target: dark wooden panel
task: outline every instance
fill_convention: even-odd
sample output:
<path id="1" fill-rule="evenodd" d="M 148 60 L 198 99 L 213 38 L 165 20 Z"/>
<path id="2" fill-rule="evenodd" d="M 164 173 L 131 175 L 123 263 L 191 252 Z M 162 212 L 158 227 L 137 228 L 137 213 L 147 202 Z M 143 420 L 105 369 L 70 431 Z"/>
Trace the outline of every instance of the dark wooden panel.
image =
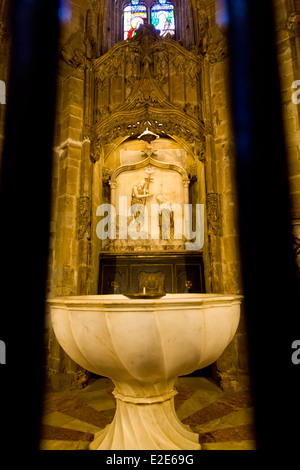
<path id="1" fill-rule="evenodd" d="M 201 265 L 199 264 L 176 264 L 175 267 L 176 289 L 176 293 L 196 293 L 203 292 L 202 280 Z"/>
<path id="2" fill-rule="evenodd" d="M 203 260 L 201 254 L 190 255 L 172 253 L 165 254 L 160 256 L 151 254 L 147 255 L 123 254 L 121 255 L 102 253 L 100 255 L 99 288 L 99 294 L 126 293 L 135 293 L 142 292 L 145 286 L 148 292 L 157 293 L 198 293 L 205 292 Z"/>
<path id="3" fill-rule="evenodd" d="M 173 293 L 173 265 L 154 262 L 150 264 L 143 263 L 137 264 L 132 264 L 130 267 L 130 287 L 132 293 L 143 292 L 143 287 L 146 287 L 147 292 L 158 293 Z"/>
<path id="4" fill-rule="evenodd" d="M 128 266 L 117 265 L 113 264 L 103 264 L 101 271 L 101 294 L 118 294 L 128 292 Z"/>

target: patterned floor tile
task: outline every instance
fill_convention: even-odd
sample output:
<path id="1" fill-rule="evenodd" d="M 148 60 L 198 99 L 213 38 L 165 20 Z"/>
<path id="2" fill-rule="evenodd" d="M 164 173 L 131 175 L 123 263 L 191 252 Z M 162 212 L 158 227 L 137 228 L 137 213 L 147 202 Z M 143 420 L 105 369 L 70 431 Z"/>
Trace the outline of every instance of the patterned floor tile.
<path id="1" fill-rule="evenodd" d="M 68 441 L 60 440 L 50 440 L 44 439 L 40 441 L 40 450 L 88 450 L 89 442 L 85 441 L 72 441 L 66 440 Z"/>
<path id="2" fill-rule="evenodd" d="M 256 444 L 255 440 L 244 440 L 246 441 L 236 442 L 237 441 L 229 442 L 220 442 L 206 443 L 202 443 L 202 450 L 256 450 Z"/>
<path id="3" fill-rule="evenodd" d="M 174 401 L 177 414 L 181 421 L 199 434 L 199 440 L 204 450 L 244 450 L 255 449 L 255 441 L 253 421 L 253 407 L 251 396 L 246 393 L 225 393 L 210 379 L 200 377 L 180 377 L 176 385 L 178 393 L 175 397 Z M 94 434 L 103 428 L 113 420 L 115 409 L 115 400 L 112 394 L 114 387 L 111 381 L 105 378 L 99 378 L 92 381 L 85 389 L 72 392 L 49 393 L 45 396 L 40 445 L 40 450 L 87 450 L 90 442 L 94 439 Z"/>

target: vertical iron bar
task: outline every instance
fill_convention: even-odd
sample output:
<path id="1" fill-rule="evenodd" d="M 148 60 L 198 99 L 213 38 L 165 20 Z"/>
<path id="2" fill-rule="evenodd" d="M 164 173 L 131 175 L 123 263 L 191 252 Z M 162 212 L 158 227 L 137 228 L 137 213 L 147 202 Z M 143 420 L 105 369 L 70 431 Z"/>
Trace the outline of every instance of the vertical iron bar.
<path id="1" fill-rule="evenodd" d="M 299 290 L 296 274 L 296 265 L 292 249 L 292 237 L 285 143 L 282 120 L 273 18 L 272 2 L 268 0 L 261 1 L 247 0 L 227 0 L 229 13 L 229 32 L 231 71 L 231 93 L 235 136 L 240 216 L 240 228 L 243 280 L 248 331 L 253 392 L 256 414 L 256 434 L 258 449 L 269 450 L 296 449 L 299 444 L 300 431 L 297 427 L 300 416 L 299 392 L 300 369 L 291 362 L 293 340 L 300 338 L 299 317 L 300 313 Z"/>
<path id="2" fill-rule="evenodd" d="M 12 45 L 5 134 L 0 189 L 0 213 L 1 217 L 0 244 L 0 335 L 7 347 L 7 362 L 1 369 L 1 451 L 10 450 L 20 454 L 38 448 L 42 391 L 43 387 L 44 315 L 47 272 L 52 143 L 55 102 L 55 89 L 58 28 L 58 1 L 28 0 L 14 0 L 11 22 Z"/>

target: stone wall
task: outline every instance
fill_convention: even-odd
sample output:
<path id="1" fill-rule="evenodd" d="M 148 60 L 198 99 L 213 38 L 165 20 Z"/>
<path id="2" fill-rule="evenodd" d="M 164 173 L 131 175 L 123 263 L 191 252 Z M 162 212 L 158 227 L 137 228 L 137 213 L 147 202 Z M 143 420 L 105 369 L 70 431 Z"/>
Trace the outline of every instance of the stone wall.
<path id="1" fill-rule="evenodd" d="M 202 24 L 207 25 L 199 30 L 198 47 L 203 69 L 204 107 L 204 119 L 206 131 L 205 151 L 204 155 L 206 184 L 207 235 L 208 255 L 206 262 L 206 282 L 207 290 L 218 293 L 242 293 L 242 287 L 240 265 L 238 218 L 238 205 L 235 170 L 235 154 L 233 133 L 231 123 L 229 69 L 229 58 L 224 10 L 224 2 L 207 1 L 202 3 Z M 215 377 L 223 389 L 242 389 L 249 388 L 249 369 L 247 351 L 247 335 L 243 311 L 238 331 L 234 339 L 213 367 Z"/>
<path id="2" fill-rule="evenodd" d="M 95 204 L 92 192 L 93 180 L 95 180 L 96 199 L 99 188 L 99 170 L 95 168 L 90 156 L 89 128 L 91 103 L 91 83 L 89 67 L 89 58 L 93 43 L 93 38 L 89 33 L 88 14 L 89 2 L 78 1 L 72 3 L 72 21 L 62 25 L 59 49 L 60 55 L 57 79 L 57 106 L 53 152 L 52 210 L 50 236 L 48 296 L 75 295 L 96 293 L 97 280 L 95 276 L 93 267 L 96 252 L 91 217 L 92 210 Z M 46 316 L 46 327 L 48 342 L 48 379 L 53 388 L 57 390 L 82 387 L 88 382 L 89 374 L 74 363 L 63 351 L 58 344 L 52 330 L 49 316 Z"/>
<path id="3" fill-rule="evenodd" d="M 294 83 L 300 80 L 300 2 L 296 0 L 274 0 L 275 23 L 276 29 L 276 41 L 278 57 L 278 64 L 281 92 L 283 125 L 284 125 L 286 144 L 290 196 L 291 212 L 291 220 L 293 229 L 295 254 L 298 264 L 299 280 L 300 278 L 300 210 L 300 103 L 298 90 L 300 89 L 300 82 Z"/>

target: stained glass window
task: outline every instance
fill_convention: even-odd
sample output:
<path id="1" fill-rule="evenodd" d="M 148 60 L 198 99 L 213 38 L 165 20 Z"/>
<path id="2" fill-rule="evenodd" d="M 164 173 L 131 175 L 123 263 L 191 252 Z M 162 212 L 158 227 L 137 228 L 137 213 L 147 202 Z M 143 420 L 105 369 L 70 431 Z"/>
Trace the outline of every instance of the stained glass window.
<path id="1" fill-rule="evenodd" d="M 165 2 L 161 0 L 160 3 L 153 5 L 151 9 L 151 22 L 157 30 L 159 30 L 161 36 L 164 36 L 169 33 L 174 36 L 175 30 L 174 7 L 172 4 Z"/>
<path id="2" fill-rule="evenodd" d="M 124 7 L 124 39 L 129 39 L 135 35 L 137 30 L 140 25 L 147 21 L 147 9 L 145 5 L 141 4 L 132 4 Z"/>
<path id="3" fill-rule="evenodd" d="M 174 6 L 167 0 L 159 0 L 153 4 L 150 10 L 150 1 L 144 0 L 145 4 L 140 2 L 140 0 L 131 0 L 131 4 L 124 7 L 124 39 L 129 39 L 133 37 L 140 25 L 146 22 L 153 24 L 154 26 L 161 36 L 164 36 L 169 33 L 173 36 L 175 33 L 175 23 Z M 149 12 L 150 18 L 147 17 Z"/>

